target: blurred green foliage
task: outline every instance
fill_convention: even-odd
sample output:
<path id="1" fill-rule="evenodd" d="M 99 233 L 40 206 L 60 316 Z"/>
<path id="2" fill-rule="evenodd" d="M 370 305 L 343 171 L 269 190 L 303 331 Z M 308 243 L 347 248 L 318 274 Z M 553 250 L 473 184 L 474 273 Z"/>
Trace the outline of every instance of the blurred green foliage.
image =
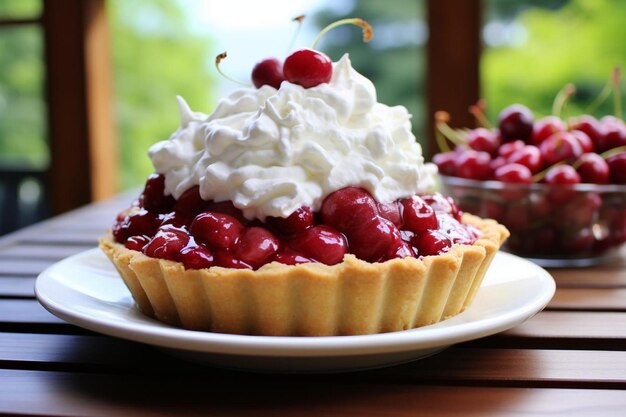
<path id="1" fill-rule="evenodd" d="M 165 0 L 110 0 L 108 4 L 112 36 L 115 91 L 115 105 L 118 128 L 122 188 L 140 184 L 153 169 L 147 154 L 148 147 L 157 141 L 166 139 L 179 127 L 179 115 L 175 95 L 182 95 L 192 108 L 202 110 L 213 108 L 214 95 L 211 77 L 212 58 L 208 52 L 211 46 L 209 40 L 192 33 L 188 30 L 186 18 L 178 3 Z"/>
<path id="2" fill-rule="evenodd" d="M 43 99 L 43 42 L 41 30 L 37 25 L 30 25 L 0 27 L 0 162 L 4 165 L 17 165 L 38 168 L 46 168 L 48 157 L 45 132 L 45 105 Z M 41 11 L 40 0 L 1 0 L 0 5 L 0 19 L 25 19 L 38 17 Z"/>
<path id="3" fill-rule="evenodd" d="M 486 2 L 497 18 L 514 19 L 526 28 L 528 39 L 519 47 L 486 48 L 481 63 L 482 93 L 488 104 L 488 112 L 494 121 L 500 109 L 512 103 L 519 102 L 528 106 L 540 116 L 550 114 L 553 100 L 560 89 L 567 83 L 574 83 L 577 91 L 565 114 L 574 115 L 582 113 L 606 85 L 615 64 L 626 69 L 626 2 L 622 0 L 581 0 L 537 2 L 536 7 L 519 8 L 521 2 L 513 2 L 505 0 L 491 0 Z M 613 113 L 613 99 L 607 101 L 594 113 L 598 116 Z"/>
<path id="4" fill-rule="evenodd" d="M 347 17 L 360 17 L 372 25 L 375 38 L 369 43 L 363 43 L 360 29 L 353 26 L 342 26 L 328 33 L 317 48 L 328 54 L 333 61 L 338 60 L 343 54 L 348 53 L 355 69 L 366 77 L 374 81 L 379 101 L 390 106 L 399 105 L 405 106 L 413 116 L 413 132 L 419 139 L 424 138 L 425 110 L 425 103 L 423 99 L 425 91 L 424 78 L 425 63 L 423 46 L 419 43 L 420 31 L 419 25 L 423 24 L 424 12 L 424 0 L 388 0 L 384 1 L 353 1 L 354 8 L 341 16 L 329 11 L 318 12 L 314 18 L 317 25 L 321 28 L 336 20 Z"/>

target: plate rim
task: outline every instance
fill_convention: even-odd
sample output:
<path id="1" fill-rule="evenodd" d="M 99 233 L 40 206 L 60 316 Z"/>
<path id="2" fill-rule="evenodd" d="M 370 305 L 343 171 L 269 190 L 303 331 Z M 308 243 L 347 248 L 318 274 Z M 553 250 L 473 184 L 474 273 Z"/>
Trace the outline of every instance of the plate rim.
<path id="1" fill-rule="evenodd" d="M 543 291 L 539 291 L 533 298 L 522 305 L 497 316 L 455 324 L 450 327 L 436 327 L 441 323 L 403 331 L 367 335 L 310 337 L 294 336 L 264 336 L 242 335 L 189 330 L 169 326 L 143 315 L 134 302 L 126 314 L 139 314 L 140 322 L 111 322 L 99 317 L 89 316 L 50 297 L 46 285 L 62 285 L 52 276 L 57 270 L 90 257 L 106 258 L 99 248 L 93 248 L 66 258 L 50 266 L 40 273 L 35 283 L 36 298 L 46 310 L 69 323 L 106 335 L 160 347 L 211 354 L 226 354 L 265 357 L 312 357 L 385 354 L 447 346 L 492 335 L 519 325 L 544 309 L 552 298 L 556 289 L 555 281 L 545 269 L 525 259 L 499 250 L 496 256 L 525 263 L 536 271 L 534 278 L 540 281 Z M 115 274 L 114 266 L 109 264 Z"/>

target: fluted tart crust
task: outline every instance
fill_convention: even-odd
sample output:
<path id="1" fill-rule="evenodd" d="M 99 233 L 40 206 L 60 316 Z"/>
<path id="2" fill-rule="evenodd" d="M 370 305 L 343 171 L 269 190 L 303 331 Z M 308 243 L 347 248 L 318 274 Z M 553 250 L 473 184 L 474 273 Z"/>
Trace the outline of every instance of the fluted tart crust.
<path id="1" fill-rule="evenodd" d="M 478 228 L 482 234 L 473 245 L 455 245 L 445 254 L 420 258 L 407 257 L 394 259 L 381 263 L 368 263 L 348 254 L 341 263 L 332 266 L 316 263 L 289 265 L 272 262 L 255 271 L 217 267 L 197 270 L 185 269 L 181 263 L 149 257 L 140 252 L 128 249 L 108 235 L 100 239 L 100 247 L 115 266 L 142 312 L 151 317 L 174 326 L 195 330 L 237 334 L 291 336 L 330 336 L 368 334 L 406 330 L 435 323 L 458 314 L 471 304 L 495 254 L 510 233 L 495 221 L 464 214 L 463 221 Z"/>

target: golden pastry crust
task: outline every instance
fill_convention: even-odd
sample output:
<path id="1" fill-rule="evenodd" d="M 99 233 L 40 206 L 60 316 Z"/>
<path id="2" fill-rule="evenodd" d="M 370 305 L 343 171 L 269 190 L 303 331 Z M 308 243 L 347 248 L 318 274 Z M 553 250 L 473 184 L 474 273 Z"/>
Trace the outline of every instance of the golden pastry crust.
<path id="1" fill-rule="evenodd" d="M 368 334 L 404 330 L 435 323 L 460 313 L 470 305 L 495 254 L 509 234 L 503 226 L 493 221 L 465 214 L 463 221 L 477 227 L 483 235 L 472 245 L 454 245 L 446 254 L 419 259 L 413 258 L 394 259 L 383 263 L 369 263 L 347 254 L 342 263 L 330 266 L 317 263 L 308 263 L 291 266 L 273 262 L 255 271 L 217 267 L 199 270 L 186 270 L 181 263 L 148 257 L 139 252 L 127 249 L 109 235 L 100 239 L 100 247 L 116 267 L 142 312 L 163 322 L 188 329 L 239 334 L 289 336 L 327 336 Z"/>

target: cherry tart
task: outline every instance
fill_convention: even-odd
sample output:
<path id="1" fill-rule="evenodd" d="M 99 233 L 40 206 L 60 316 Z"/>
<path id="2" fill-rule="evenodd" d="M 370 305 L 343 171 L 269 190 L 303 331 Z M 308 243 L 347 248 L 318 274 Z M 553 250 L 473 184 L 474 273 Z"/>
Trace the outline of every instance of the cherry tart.
<path id="1" fill-rule="evenodd" d="M 115 265 L 138 305 L 145 314 L 169 324 L 195 330 L 260 335 L 305 335 L 309 336 L 363 334 L 403 330 L 434 323 L 460 313 L 471 303 L 492 258 L 508 235 L 508 231 L 496 222 L 461 213 L 452 200 L 439 194 L 412 197 L 385 204 L 376 201 L 366 190 L 349 186 L 327 196 L 318 213 L 304 206 L 285 218 L 271 217 L 263 221 L 246 219 L 231 202 L 214 202 L 201 200 L 198 187 L 191 188 L 176 200 L 163 193 L 163 177 L 155 174 L 150 177 L 140 198 L 127 210 L 119 214 L 110 234 L 101 239 L 100 246 Z"/>

